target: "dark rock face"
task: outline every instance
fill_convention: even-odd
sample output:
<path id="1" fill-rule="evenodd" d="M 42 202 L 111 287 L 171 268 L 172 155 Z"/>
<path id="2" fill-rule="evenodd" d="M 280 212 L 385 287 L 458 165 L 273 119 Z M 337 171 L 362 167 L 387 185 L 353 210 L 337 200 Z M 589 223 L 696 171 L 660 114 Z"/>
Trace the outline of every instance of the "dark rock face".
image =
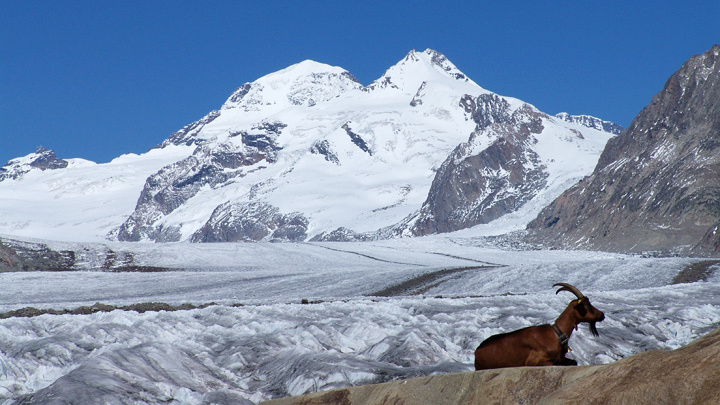
<path id="1" fill-rule="evenodd" d="M 639 114 L 625 132 L 609 141 L 592 175 L 565 192 L 528 225 L 528 241 L 559 247 L 577 247 L 625 252 L 662 251 L 669 253 L 720 254 L 720 135 L 720 44 L 703 54 L 694 56 L 669 78 L 664 87 Z"/>
<path id="2" fill-rule="evenodd" d="M 340 161 L 336 153 L 334 152 L 330 143 L 328 140 L 324 140 L 314 143 L 310 150 L 311 153 L 323 155 L 325 160 L 337 164 L 335 165 L 340 165 Z"/>
<path id="3" fill-rule="evenodd" d="M 512 113 L 508 102 L 494 94 L 487 94 L 474 98 L 466 96 L 459 101 L 477 125 L 468 142 L 458 145 L 437 172 L 426 200 L 418 214 L 412 218 L 407 219 L 405 225 L 413 235 L 424 235 L 441 232 L 449 232 L 489 222 L 507 213 L 514 211 L 531 199 L 545 186 L 548 175 L 537 154 L 530 147 L 535 142 L 534 135 L 543 132 L 542 118 L 546 116 L 526 104 Z M 489 146 L 485 148 L 474 146 L 488 142 Z"/>
<path id="4" fill-rule="evenodd" d="M 423 102 L 422 98 L 424 95 L 424 91 L 427 84 L 427 82 L 423 81 L 421 85 L 418 89 L 415 95 L 409 104 L 413 107 L 415 107 L 423 104 Z"/>
<path id="5" fill-rule="evenodd" d="M 31 160 L 25 164 L 18 163 L 17 160 L 12 160 L 0 168 L 0 181 L 7 179 L 16 179 L 33 169 L 48 170 L 62 169 L 68 166 L 68 162 L 57 157 L 54 151 L 39 147 L 34 154 L 30 156 Z"/>
<path id="6" fill-rule="evenodd" d="M 567 113 L 558 113 L 556 117 L 566 121 L 578 124 L 587 127 L 611 133 L 618 135 L 623 132 L 625 128 L 620 125 L 610 121 L 606 121 L 587 115 L 571 115 Z"/>
<path id="7" fill-rule="evenodd" d="M 0 272 L 31 271 L 67 271 L 75 269 L 76 259 L 76 255 L 74 251 L 65 250 L 61 251 L 52 250 L 47 245 L 40 243 L 23 242 L 11 240 L 0 241 Z"/>
<path id="8" fill-rule="evenodd" d="M 292 241 L 296 242 L 305 240 L 307 236 L 308 221 L 301 213 L 281 214 L 278 208 L 263 202 L 256 202 L 236 203 L 228 202 L 217 207 L 206 224 L 192 236 L 191 242 L 226 242 L 249 241 Z"/>
<path id="9" fill-rule="evenodd" d="M 310 240 L 312 242 L 344 242 L 367 241 L 377 240 L 379 237 L 377 232 L 363 233 L 358 233 L 350 229 L 344 227 L 340 227 L 330 232 L 324 232 L 317 235 Z"/>
<path id="10" fill-rule="evenodd" d="M 269 163 L 274 163 L 280 148 L 274 141 L 285 124 L 277 123 L 264 123 L 253 127 L 253 133 L 239 132 L 233 137 L 240 137 L 240 142 L 235 142 L 232 137 L 228 142 L 218 144 L 198 146 L 191 156 L 165 167 L 148 178 L 132 215 L 109 236 L 122 241 L 139 241 L 148 239 L 158 242 L 178 241 L 181 237 L 179 229 L 155 224 L 161 219 L 179 207 L 199 192 L 202 187 L 208 186 L 212 188 L 219 187 L 236 177 L 245 175 L 241 168 L 255 165 L 263 160 Z"/>
<path id="11" fill-rule="evenodd" d="M 190 146 L 197 143 L 196 135 L 201 131 L 203 127 L 220 116 L 220 111 L 214 110 L 201 119 L 193 123 L 186 126 L 180 130 L 172 134 L 162 143 L 155 148 L 162 148 L 169 145 L 180 145 L 184 144 Z"/>
<path id="12" fill-rule="evenodd" d="M 5 272 L 18 271 L 22 270 L 22 261 L 14 250 L 2 244 L 0 240 L 0 272 Z"/>
<path id="13" fill-rule="evenodd" d="M 346 132 L 351 139 L 354 144 L 363 151 L 367 153 L 372 156 L 372 151 L 363 138 L 358 134 L 352 131 L 350 127 L 349 122 L 346 122 L 342 127 Z"/>
<path id="14" fill-rule="evenodd" d="M 483 94 L 476 98 L 466 95 L 460 99 L 460 104 L 464 109 L 466 113 L 470 114 L 471 118 L 477 125 L 475 130 L 481 130 L 486 128 L 495 123 L 508 123 L 511 121 L 510 106 L 508 102 L 497 95 L 491 94 Z"/>
<path id="15" fill-rule="evenodd" d="M 36 151 L 37 156 L 30 164 L 31 167 L 38 168 L 42 170 L 51 170 L 64 168 L 68 166 L 68 162 L 64 160 L 57 158 L 54 151 L 39 147 Z"/>

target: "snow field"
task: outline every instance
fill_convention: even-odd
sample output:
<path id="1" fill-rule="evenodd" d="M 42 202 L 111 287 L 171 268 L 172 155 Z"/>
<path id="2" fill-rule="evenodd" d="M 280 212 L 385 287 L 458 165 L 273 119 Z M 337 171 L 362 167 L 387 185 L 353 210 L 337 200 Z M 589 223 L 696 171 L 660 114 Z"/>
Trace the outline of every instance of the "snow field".
<path id="1" fill-rule="evenodd" d="M 489 247 L 482 240 L 454 235 L 365 243 L 285 244 L 135 244 L 79 245 L 59 243 L 53 248 L 73 248 L 86 254 L 88 271 L 60 273 L 0 273 L 0 307 L 4 311 L 29 305 L 59 309 L 100 302 L 117 305 L 150 301 L 220 303 L 203 309 L 169 312 L 116 311 L 86 315 L 48 315 L 0 320 L 0 403 L 42 403 L 55 398 L 71 398 L 78 404 L 112 403 L 247 403 L 305 392 L 433 374 L 471 370 L 474 348 L 489 335 L 553 321 L 574 296 L 565 292 L 556 295 L 552 283 L 569 282 L 579 287 L 608 318 L 597 326 L 601 336 L 592 338 L 585 324 L 571 337 L 572 356 L 581 364 L 605 363 L 648 350 L 678 348 L 720 325 L 720 279 L 715 271 L 708 281 L 670 286 L 675 275 L 694 259 L 683 258 L 660 259 L 581 251 L 507 251 Z M 130 250 L 140 264 L 174 267 L 174 271 L 155 273 L 109 273 L 92 270 L 90 256 L 111 246 L 114 251 Z M 460 267 L 465 269 L 414 286 L 424 295 L 371 297 L 365 295 L 434 272 Z M 303 306 L 300 297 L 319 302 Z M 503 267 L 476 267 L 491 264 Z"/>
<path id="2" fill-rule="evenodd" d="M 191 311 L 139 313 L 122 311 L 79 316 L 65 315 L 7 319 L 0 322 L 1 397 L 18 399 L 21 395 L 35 392 L 36 399 L 54 396 L 79 399 L 78 403 L 97 403 L 97 397 L 112 403 L 176 401 L 180 403 L 201 403 L 208 398 L 224 393 L 230 403 L 239 396 L 254 401 L 318 390 L 432 374 L 472 370 L 472 351 L 486 336 L 553 320 L 570 300 L 566 298 L 543 294 L 453 299 L 422 298 L 360 299 L 312 304 L 276 304 L 242 307 L 215 306 Z M 604 363 L 646 350 L 679 347 L 720 324 L 717 287 L 701 283 L 691 285 L 621 294 L 593 294 L 593 304 L 607 313 L 608 319 L 599 325 L 600 338 L 592 338 L 584 325 L 571 337 L 572 356 L 582 364 Z M 699 297 L 687 304 L 687 294 Z"/>

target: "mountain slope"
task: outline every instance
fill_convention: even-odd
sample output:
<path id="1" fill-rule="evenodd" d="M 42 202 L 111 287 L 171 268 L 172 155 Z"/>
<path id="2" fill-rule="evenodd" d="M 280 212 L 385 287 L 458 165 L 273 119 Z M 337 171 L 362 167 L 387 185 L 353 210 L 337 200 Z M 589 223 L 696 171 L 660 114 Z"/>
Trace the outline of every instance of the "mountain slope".
<path id="1" fill-rule="evenodd" d="M 556 117 L 566 121 L 576 123 L 590 128 L 594 128 L 605 132 L 609 132 L 613 134 L 618 135 L 623 132 L 625 128 L 615 123 L 609 121 L 605 121 L 588 115 L 571 115 L 564 112 L 556 114 Z"/>
<path id="2" fill-rule="evenodd" d="M 86 162 L 51 171 L 32 170 L 0 183 L 0 206 L 13 213 L 13 221 L 0 222 L 0 233 L 55 239 L 95 239 L 107 237 L 122 241 L 190 241 L 351 240 L 444 232 L 483 223 L 523 208 L 535 214 L 542 203 L 555 197 L 580 176 L 588 174 L 611 134 L 587 127 L 587 122 L 570 122 L 546 115 L 522 101 L 493 94 L 477 85 L 440 53 L 429 49 L 423 52 L 412 51 L 367 87 L 343 69 L 307 60 L 240 86 L 219 109 L 178 131 L 146 154 L 126 156 L 104 165 Z M 47 212 L 38 219 L 18 205 L 28 198 Z M 468 172 L 477 172 L 475 190 L 463 190 Z M 5 197 L 4 189 L 20 191 L 17 198 Z"/>
<path id="3" fill-rule="evenodd" d="M 568 182 L 590 171 L 596 157 L 611 135 L 586 128 L 564 126 L 564 122 L 555 119 L 527 104 L 513 106 L 499 96 L 491 94 L 474 98 L 467 96 L 460 101 L 477 125 L 468 141 L 459 145 L 444 162 L 434 179 L 429 194 L 420 211 L 404 223 L 405 232 L 420 235 L 453 231 L 491 222 L 509 213 L 513 213 L 535 198 L 548 199 L 547 195 L 555 196 L 565 189 Z"/>
<path id="4" fill-rule="evenodd" d="M 691 57 L 682 67 L 669 78 L 664 87 L 638 115 L 624 133 L 608 142 L 592 175 L 575 185 L 542 211 L 538 217 L 528 225 L 530 240 L 554 246 L 587 248 L 628 252 L 655 250 L 684 253 L 690 252 L 715 254 L 720 252 L 720 143 L 720 63 L 720 46 L 716 45 L 705 53 Z"/>

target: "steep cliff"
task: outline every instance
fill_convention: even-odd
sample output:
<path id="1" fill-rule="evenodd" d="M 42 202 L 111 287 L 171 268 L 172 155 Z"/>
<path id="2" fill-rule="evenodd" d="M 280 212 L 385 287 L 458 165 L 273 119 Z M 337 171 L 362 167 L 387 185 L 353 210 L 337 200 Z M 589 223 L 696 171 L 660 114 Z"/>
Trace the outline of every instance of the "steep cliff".
<path id="1" fill-rule="evenodd" d="M 625 132 L 608 142 L 593 173 L 568 190 L 542 211 L 538 217 L 528 225 L 530 241 L 554 247 L 585 248 L 625 252 L 658 251 L 673 253 L 720 254 L 720 109 L 720 44 L 703 53 L 692 57 L 669 78 L 664 87 L 638 115 Z"/>

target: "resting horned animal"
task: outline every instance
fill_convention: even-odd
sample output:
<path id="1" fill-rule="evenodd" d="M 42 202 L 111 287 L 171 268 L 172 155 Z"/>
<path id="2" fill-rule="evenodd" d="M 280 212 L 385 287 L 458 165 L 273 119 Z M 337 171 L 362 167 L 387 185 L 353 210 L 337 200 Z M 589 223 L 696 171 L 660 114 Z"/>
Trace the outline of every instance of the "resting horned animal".
<path id="1" fill-rule="evenodd" d="M 560 286 L 556 293 L 563 291 L 569 291 L 576 295 L 578 299 L 572 301 L 557 319 L 553 325 L 548 324 L 523 328 L 512 332 L 494 335 L 483 341 L 475 351 L 475 370 L 510 367 L 527 366 L 577 365 L 577 361 L 564 357 L 569 350 L 567 345 L 568 339 L 581 322 L 588 322 L 592 335 L 599 336 L 595 324 L 602 321 L 605 317 L 604 313 L 592 306 L 588 298 L 583 295 L 576 287 L 566 283 L 558 283 L 553 286 Z"/>

